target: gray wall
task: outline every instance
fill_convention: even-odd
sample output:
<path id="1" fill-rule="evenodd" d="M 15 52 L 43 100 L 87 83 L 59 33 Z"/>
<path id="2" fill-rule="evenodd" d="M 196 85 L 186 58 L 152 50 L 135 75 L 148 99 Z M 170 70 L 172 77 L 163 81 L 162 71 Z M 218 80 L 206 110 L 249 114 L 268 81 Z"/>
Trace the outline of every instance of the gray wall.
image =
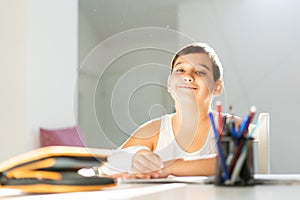
<path id="1" fill-rule="evenodd" d="M 300 149 L 296 142 L 300 140 L 296 125 L 300 122 L 295 106 L 300 100 L 297 87 L 300 83 L 298 76 L 300 60 L 295 58 L 300 51 L 300 15 L 298 11 L 300 7 L 300 2 L 292 0 L 238 0 L 216 1 L 208 0 L 162 1 L 113 1 L 86 1 L 81 0 L 79 5 L 80 11 L 79 37 L 81 70 L 79 82 L 79 123 L 83 128 L 91 146 L 108 147 L 115 147 L 122 143 L 136 126 L 163 113 L 172 111 L 172 104 L 165 88 L 167 69 L 172 53 L 176 47 L 186 43 L 191 40 L 203 41 L 213 46 L 219 55 L 224 66 L 224 78 L 226 89 L 220 99 L 224 102 L 225 106 L 232 105 L 235 113 L 241 116 L 247 113 L 250 106 L 254 104 L 259 112 L 270 112 L 270 139 L 271 173 L 300 173 L 300 161 L 297 155 Z M 160 39 L 154 37 L 143 47 L 149 47 L 149 44 L 158 42 L 151 48 L 147 48 L 137 51 L 130 50 L 119 53 L 119 57 L 114 57 L 108 65 L 94 64 L 104 61 L 95 59 L 91 67 L 85 67 L 89 61 L 84 60 L 92 49 L 96 52 L 96 48 L 103 48 L 110 54 L 115 53 L 114 49 L 136 43 L 134 39 L 130 38 L 123 44 L 116 44 L 104 47 L 99 42 L 107 41 L 112 36 L 123 31 L 150 26 L 159 27 L 177 31 L 177 37 L 170 32 L 168 34 L 175 37 L 170 37 L 162 35 Z M 162 83 L 158 86 L 154 84 L 144 85 L 138 90 L 132 91 L 134 81 L 133 77 L 145 78 L 148 84 L 152 81 Z M 130 97 L 126 93 L 117 97 L 118 101 L 114 101 L 112 93 L 114 88 L 131 91 Z M 113 117 L 112 105 L 126 105 L 129 110 L 123 110 L 121 106 L 117 117 Z M 154 68 L 149 74 L 141 74 L 138 70 L 147 65 Z M 120 125 L 119 119 L 129 118 L 134 122 L 123 122 L 129 126 Z M 132 80 L 127 82 L 120 87 L 120 83 L 130 76 Z M 166 66 L 162 68 L 158 71 L 158 66 Z M 144 33 L 150 37 L 152 33 Z M 160 78 L 157 74 L 162 74 Z"/>
<path id="2" fill-rule="evenodd" d="M 122 1 L 79 1 L 79 63 L 81 63 L 79 78 L 79 125 L 85 134 L 89 147 L 114 148 L 122 144 L 137 127 L 149 120 L 173 111 L 173 102 L 166 89 L 168 75 L 170 71 L 169 64 L 174 52 L 178 48 L 176 32 L 164 33 L 166 28 L 176 29 L 177 21 L 177 2 L 167 1 L 150 3 L 145 1 L 135 0 L 130 5 Z M 154 28 L 148 31 L 139 28 L 145 26 Z M 151 16 L 145 13 L 153 13 Z M 161 26 L 162 30 L 156 28 Z"/>

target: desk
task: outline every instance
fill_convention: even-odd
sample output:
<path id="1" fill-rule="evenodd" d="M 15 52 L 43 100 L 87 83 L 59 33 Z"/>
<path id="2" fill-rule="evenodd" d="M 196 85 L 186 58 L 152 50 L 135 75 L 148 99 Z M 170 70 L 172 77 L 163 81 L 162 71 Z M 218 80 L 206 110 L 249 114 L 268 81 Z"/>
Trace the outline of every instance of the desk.
<path id="1" fill-rule="evenodd" d="M 290 185 L 286 184 L 272 185 L 261 185 L 245 187 L 223 187 L 211 185 L 197 184 L 169 183 L 167 184 L 121 184 L 111 189 L 107 189 L 102 191 L 80 192 L 56 194 L 34 195 L 27 195 L 15 193 L 12 191 L 0 189 L 0 199 L 17 199 L 22 200 L 28 199 L 45 200 L 49 199 L 77 200 L 75 199 L 86 200 L 95 199 L 99 200 L 108 199 L 125 199 L 138 200 L 136 199 L 151 200 L 155 199 L 180 200 L 206 199 L 215 200 L 233 200 L 237 199 L 250 200 L 280 200 L 284 199 L 295 200 L 300 198 L 300 184 L 294 184 Z"/>

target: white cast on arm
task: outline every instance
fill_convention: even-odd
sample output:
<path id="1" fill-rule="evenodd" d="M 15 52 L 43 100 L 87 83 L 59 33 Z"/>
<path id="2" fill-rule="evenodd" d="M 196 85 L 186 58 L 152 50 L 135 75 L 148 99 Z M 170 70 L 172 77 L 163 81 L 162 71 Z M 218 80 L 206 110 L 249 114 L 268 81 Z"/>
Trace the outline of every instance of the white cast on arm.
<path id="1" fill-rule="evenodd" d="M 112 155 L 108 157 L 108 161 L 103 165 L 102 164 L 101 169 L 99 169 L 100 174 L 111 175 L 123 173 L 130 173 L 131 171 L 132 165 L 132 161 L 133 157 L 138 151 L 143 150 L 150 150 L 148 147 L 144 146 L 131 146 L 129 147 L 115 150 Z"/>

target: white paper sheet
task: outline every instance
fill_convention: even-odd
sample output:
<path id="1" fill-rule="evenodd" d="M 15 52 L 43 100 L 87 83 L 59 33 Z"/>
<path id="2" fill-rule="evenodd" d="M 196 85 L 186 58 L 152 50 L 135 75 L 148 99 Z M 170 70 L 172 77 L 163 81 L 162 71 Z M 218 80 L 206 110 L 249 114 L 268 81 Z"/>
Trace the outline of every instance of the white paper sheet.
<path id="1" fill-rule="evenodd" d="M 214 179 L 212 178 L 214 177 L 200 176 L 186 176 L 182 177 L 170 176 L 166 178 L 144 179 L 118 179 L 118 183 L 122 184 L 131 183 L 170 183 L 180 183 L 197 184 L 204 184 L 209 182 Z"/>

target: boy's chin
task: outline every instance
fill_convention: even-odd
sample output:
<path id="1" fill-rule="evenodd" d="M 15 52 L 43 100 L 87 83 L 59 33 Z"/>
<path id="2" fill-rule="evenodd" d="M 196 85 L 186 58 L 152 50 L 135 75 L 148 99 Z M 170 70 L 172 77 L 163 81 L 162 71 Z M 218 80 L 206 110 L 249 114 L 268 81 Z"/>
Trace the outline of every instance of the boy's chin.
<path id="1" fill-rule="evenodd" d="M 198 102 L 197 98 L 194 92 L 190 91 L 188 92 L 181 92 L 171 93 L 171 95 L 174 101 L 177 101 L 181 103 L 193 103 Z"/>
<path id="2" fill-rule="evenodd" d="M 196 96 L 192 94 L 190 95 L 185 95 L 183 96 L 179 95 L 177 96 L 179 101 L 180 101 L 181 104 L 191 104 L 191 105 L 196 103 L 198 102 L 196 97 L 194 97 Z"/>

